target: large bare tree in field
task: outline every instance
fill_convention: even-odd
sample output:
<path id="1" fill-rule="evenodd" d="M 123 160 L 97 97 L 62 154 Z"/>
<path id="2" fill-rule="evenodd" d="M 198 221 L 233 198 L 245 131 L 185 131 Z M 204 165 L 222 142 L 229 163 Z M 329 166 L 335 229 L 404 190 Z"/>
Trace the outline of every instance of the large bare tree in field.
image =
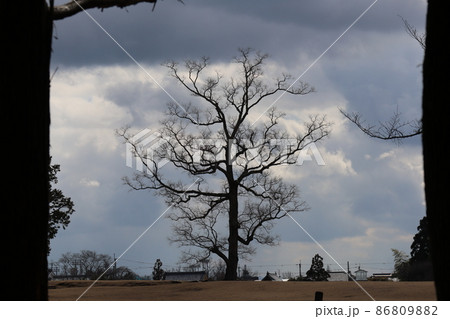
<path id="1" fill-rule="evenodd" d="M 239 49 L 239 55 L 232 61 L 239 66 L 239 72 L 234 78 L 226 79 L 219 73 L 209 73 L 209 61 L 206 57 L 198 61 L 187 60 L 183 67 L 174 62 L 166 63 L 171 75 L 190 93 L 195 97 L 198 104 L 190 103 L 180 106 L 173 103 L 168 105 L 168 111 L 159 133 L 163 141 L 158 148 L 149 152 L 141 147 L 126 130 L 120 132 L 133 147 L 135 155 L 146 169 L 125 180 L 135 190 L 153 190 L 175 208 L 170 217 L 173 221 L 173 235 L 170 240 L 182 247 L 194 247 L 184 251 L 183 262 L 197 262 L 208 259 L 214 253 L 226 263 L 225 280 L 237 280 L 238 260 L 253 254 L 255 247 L 251 244 L 275 245 L 278 238 L 270 233 L 275 222 L 290 213 L 307 210 L 305 202 L 300 200 L 297 186 L 287 184 L 279 177 L 275 176 L 271 169 L 283 165 L 295 165 L 301 151 L 329 134 L 330 125 L 323 116 L 310 116 L 296 136 L 291 136 L 279 125 L 283 114 L 272 108 L 254 125 L 248 120 L 257 105 L 264 105 L 269 97 L 281 92 L 301 96 L 314 91 L 308 84 L 299 82 L 295 87 L 290 86 L 292 82 L 290 76 L 283 74 L 271 84 L 267 84 L 263 75 L 263 66 L 267 56 L 249 49 Z M 169 176 L 172 168 L 184 174 L 185 178 L 176 179 Z M 195 186 L 186 191 L 183 186 L 195 182 Z M 160 168 L 161 160 L 169 163 Z"/>
<path id="2" fill-rule="evenodd" d="M 74 15 L 84 9 L 96 8 L 123 7 L 141 2 L 156 2 L 156 0 L 85 0 L 71 1 L 61 6 L 53 6 L 54 0 L 2 1 L 3 20 L 7 25 L 3 30 L 5 47 L 3 77 L 1 89 L 4 108 L 3 116 L 7 131 L 17 143 L 8 147 L 10 163 L 4 178 L 7 184 L 4 205 L 7 209 L 5 225 L 17 232 L 14 237 L 4 231 L 2 256 L 4 260 L 14 261 L 14 267 L 8 269 L 10 276 L 1 286 L 5 291 L 4 296 L 9 300 L 47 300 L 47 244 L 49 209 L 49 191 L 48 187 L 50 109 L 49 105 L 50 89 L 50 65 L 53 25 L 54 21 Z M 15 150 L 19 141 L 26 145 L 26 154 Z"/>

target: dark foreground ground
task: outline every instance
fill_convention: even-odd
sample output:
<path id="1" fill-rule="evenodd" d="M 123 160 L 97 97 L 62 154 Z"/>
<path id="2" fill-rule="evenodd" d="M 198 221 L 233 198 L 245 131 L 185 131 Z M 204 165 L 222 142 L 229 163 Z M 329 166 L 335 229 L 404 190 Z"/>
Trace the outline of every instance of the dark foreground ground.
<path id="1" fill-rule="evenodd" d="M 309 301 L 314 300 L 315 291 L 323 291 L 323 301 L 367 301 L 372 299 L 365 293 L 370 294 L 376 301 L 403 301 L 436 300 L 433 282 L 358 282 L 363 290 L 354 282 L 235 282 L 189 282 L 167 281 L 98 281 L 91 289 L 86 292 L 80 300 L 105 301 L 249 301 Z M 65 301 L 76 300 L 91 285 L 93 281 L 50 281 L 49 286 L 49 300 L 54 301 Z"/>

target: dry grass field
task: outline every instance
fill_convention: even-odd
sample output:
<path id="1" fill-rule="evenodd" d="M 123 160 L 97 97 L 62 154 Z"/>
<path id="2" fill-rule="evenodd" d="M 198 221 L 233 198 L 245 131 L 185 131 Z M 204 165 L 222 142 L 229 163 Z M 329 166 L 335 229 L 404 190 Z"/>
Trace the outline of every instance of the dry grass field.
<path id="1" fill-rule="evenodd" d="M 314 300 L 315 291 L 323 291 L 324 301 L 367 301 L 372 299 L 354 282 L 263 282 L 259 281 L 239 282 L 189 282 L 167 281 L 99 281 L 79 300 L 102 301 L 309 301 Z M 368 281 L 359 283 L 376 301 L 419 301 L 436 300 L 433 282 L 376 282 Z M 50 281 L 49 286 L 49 300 L 54 301 L 66 301 L 75 300 L 91 285 L 93 281 Z"/>

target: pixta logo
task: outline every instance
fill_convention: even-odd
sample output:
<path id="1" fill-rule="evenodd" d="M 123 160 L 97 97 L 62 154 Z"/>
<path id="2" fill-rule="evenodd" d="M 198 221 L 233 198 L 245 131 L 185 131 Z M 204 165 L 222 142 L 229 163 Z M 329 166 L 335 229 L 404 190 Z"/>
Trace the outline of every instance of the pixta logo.
<path id="1" fill-rule="evenodd" d="M 153 167 L 154 164 L 155 152 L 157 150 L 167 142 L 158 131 L 152 133 L 150 129 L 144 129 L 139 132 L 130 138 L 126 143 L 126 165 L 132 168 L 135 162 L 135 169 L 142 172 L 144 171 L 144 167 Z M 157 167 L 160 168 L 169 162 L 168 159 L 163 159 L 158 161 Z"/>
<path id="2" fill-rule="evenodd" d="M 175 139 L 171 141 L 158 132 L 153 132 L 149 129 L 144 129 L 128 139 L 126 146 L 126 165 L 142 172 L 146 169 L 160 168 L 170 162 L 170 158 L 179 160 L 182 156 L 188 156 L 189 165 L 212 165 L 216 162 L 225 163 L 241 167 L 266 165 L 275 159 L 280 165 L 295 165 L 300 166 L 309 161 L 321 166 L 325 165 L 324 159 L 315 143 L 311 142 L 299 148 L 297 139 L 273 139 L 253 141 L 231 139 L 227 141 L 222 139 L 192 139 L 185 145 L 177 145 L 181 142 Z"/>

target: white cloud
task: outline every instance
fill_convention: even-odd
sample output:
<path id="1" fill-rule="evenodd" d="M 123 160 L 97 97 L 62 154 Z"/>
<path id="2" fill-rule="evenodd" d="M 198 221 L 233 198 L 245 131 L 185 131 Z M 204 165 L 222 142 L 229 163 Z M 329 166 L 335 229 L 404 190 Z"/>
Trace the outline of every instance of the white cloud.
<path id="1" fill-rule="evenodd" d="M 379 155 L 378 160 L 382 160 L 393 156 L 394 154 L 394 150 L 389 150 L 391 151 L 385 152 Z"/>
<path id="2" fill-rule="evenodd" d="M 98 187 L 100 186 L 100 182 L 96 180 L 91 180 L 87 178 L 84 178 L 80 180 L 80 184 L 81 184 L 88 187 Z"/>
<path id="3" fill-rule="evenodd" d="M 353 169 L 351 160 L 347 158 L 342 150 L 338 150 L 335 152 L 329 152 L 325 149 L 322 149 L 321 153 L 325 161 L 325 165 L 319 168 L 317 172 L 323 176 L 329 176 L 334 174 L 343 175 L 357 175 L 356 171 Z"/>

